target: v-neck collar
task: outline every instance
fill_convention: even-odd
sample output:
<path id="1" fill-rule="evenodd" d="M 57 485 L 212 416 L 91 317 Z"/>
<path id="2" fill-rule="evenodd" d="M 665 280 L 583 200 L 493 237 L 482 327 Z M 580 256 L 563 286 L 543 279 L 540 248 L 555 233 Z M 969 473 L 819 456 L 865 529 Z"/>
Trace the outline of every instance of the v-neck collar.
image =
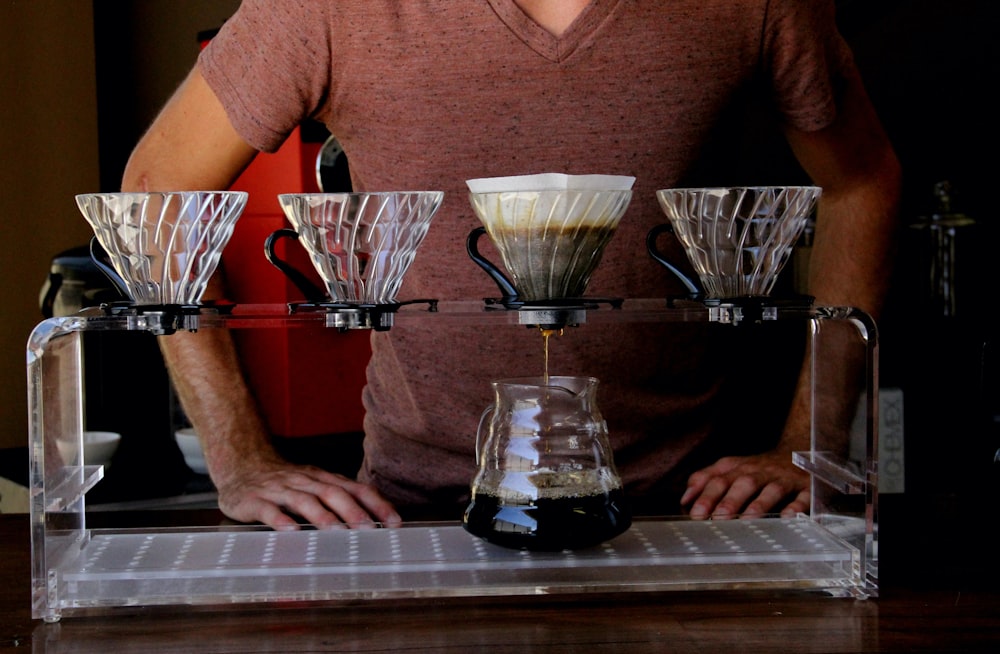
<path id="1" fill-rule="evenodd" d="M 560 36 L 555 36 L 532 19 L 512 0 L 487 0 L 497 15 L 518 38 L 542 57 L 558 63 L 570 57 L 593 33 L 620 0 L 590 0 L 590 3 Z"/>

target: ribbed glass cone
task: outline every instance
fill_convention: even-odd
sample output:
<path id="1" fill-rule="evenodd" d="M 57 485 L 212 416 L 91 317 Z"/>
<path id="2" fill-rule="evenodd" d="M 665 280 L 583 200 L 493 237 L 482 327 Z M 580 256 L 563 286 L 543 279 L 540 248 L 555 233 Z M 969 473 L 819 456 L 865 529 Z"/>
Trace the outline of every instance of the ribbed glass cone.
<path id="1" fill-rule="evenodd" d="M 821 193 L 820 187 L 753 187 L 666 189 L 657 192 L 657 197 L 702 284 L 705 296 L 709 298 L 727 298 L 768 295 L 808 220 Z"/>
<path id="2" fill-rule="evenodd" d="M 632 190 L 570 190 L 513 191 L 470 193 L 470 199 L 474 210 L 498 251 L 521 299 L 535 301 L 539 300 L 583 297 L 592 274 L 599 263 L 605 247 L 612 237 L 631 199 Z"/>
<path id="3" fill-rule="evenodd" d="M 334 302 L 354 304 L 383 304 L 395 302 L 405 274 L 413 260 L 443 199 L 443 191 L 414 191 L 410 192 L 290 194 L 279 195 L 279 202 L 302 243 Z"/>
<path id="4" fill-rule="evenodd" d="M 111 265 L 125 284 L 131 300 L 138 305 L 193 305 L 200 301 L 209 279 L 216 270 L 222 252 L 232 235 L 235 224 L 246 205 L 246 192 L 152 192 L 148 193 L 96 193 L 76 196 L 78 207 L 91 226 L 99 242 L 109 256 Z"/>

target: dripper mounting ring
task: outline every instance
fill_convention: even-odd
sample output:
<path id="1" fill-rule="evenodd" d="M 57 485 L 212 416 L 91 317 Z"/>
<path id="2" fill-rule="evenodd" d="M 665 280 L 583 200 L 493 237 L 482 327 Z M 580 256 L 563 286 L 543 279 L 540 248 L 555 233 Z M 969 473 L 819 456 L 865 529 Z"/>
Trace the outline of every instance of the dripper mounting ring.
<path id="1" fill-rule="evenodd" d="M 585 323 L 587 311 L 598 309 L 600 304 L 608 304 L 613 309 L 620 309 L 625 299 L 620 298 L 562 298 L 539 300 L 522 300 L 515 296 L 499 298 L 484 298 L 486 311 L 518 311 L 518 323 L 529 327 L 545 329 L 561 329 L 568 325 L 575 326 Z"/>
<path id="2" fill-rule="evenodd" d="M 204 313 L 227 314 L 232 313 L 235 303 L 173 304 L 141 305 L 128 300 L 105 303 L 99 306 L 106 315 L 120 317 L 127 317 L 131 326 L 149 331 L 157 335 L 170 335 L 181 329 L 194 332 L 198 329 L 200 316 Z"/>
<path id="3" fill-rule="evenodd" d="M 289 313 L 312 312 L 321 312 L 326 314 L 326 326 L 344 331 L 351 329 L 373 329 L 377 331 L 386 331 L 394 325 L 394 315 L 401 306 L 423 303 L 428 305 L 428 311 L 437 312 L 438 299 L 415 299 L 401 302 L 381 303 L 349 303 L 329 301 L 288 303 Z"/>

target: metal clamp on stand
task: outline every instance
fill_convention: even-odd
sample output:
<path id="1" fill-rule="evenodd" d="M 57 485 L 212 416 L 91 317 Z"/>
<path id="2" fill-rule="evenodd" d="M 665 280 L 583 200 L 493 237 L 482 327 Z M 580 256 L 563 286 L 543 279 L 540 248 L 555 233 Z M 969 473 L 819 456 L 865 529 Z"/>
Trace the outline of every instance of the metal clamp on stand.
<path id="1" fill-rule="evenodd" d="M 200 322 L 199 318 L 202 313 L 225 314 L 231 313 L 236 304 L 225 302 L 150 304 L 139 304 L 131 299 L 128 283 L 122 278 L 111 264 L 107 253 L 95 235 L 91 240 L 90 245 L 91 258 L 97 267 L 110 280 L 123 300 L 103 303 L 99 306 L 105 315 L 117 317 L 126 317 L 130 329 L 146 330 L 156 335 L 169 335 L 181 330 L 194 332 L 198 330 Z"/>
<path id="2" fill-rule="evenodd" d="M 298 233 L 290 229 L 280 229 L 270 234 L 265 243 L 265 255 L 269 262 L 285 274 L 289 279 L 306 297 L 306 302 L 288 303 L 290 313 L 313 311 L 326 313 L 326 326 L 344 331 L 352 329 L 373 329 L 377 331 L 386 331 L 394 325 L 394 315 L 400 307 L 412 304 L 427 303 L 429 311 L 433 312 L 437 310 L 438 299 L 417 299 L 405 301 L 379 302 L 362 302 L 334 300 L 328 292 L 314 283 L 304 274 L 277 254 L 276 244 L 280 238 L 288 238 L 298 241 L 300 237 Z"/>
<path id="3" fill-rule="evenodd" d="M 415 299 L 406 301 L 376 304 L 356 304 L 327 301 L 315 302 L 289 303 L 288 306 L 291 313 L 314 311 L 326 313 L 326 327 L 345 331 L 353 329 L 373 329 L 377 331 L 388 331 L 394 324 L 394 314 L 403 306 L 415 304 L 428 304 L 428 312 L 437 312 L 438 299 Z"/>
<path id="4" fill-rule="evenodd" d="M 184 330 L 194 332 L 198 330 L 201 308 L 197 305 L 136 305 L 130 302 L 114 302 L 101 305 L 101 309 L 108 316 L 127 317 L 129 328 L 149 331 L 156 335 L 170 335 L 179 330 Z"/>
<path id="5" fill-rule="evenodd" d="M 614 309 L 620 309 L 624 300 L 620 298 L 570 298 L 553 300 L 523 301 L 512 298 L 484 298 L 485 308 L 488 312 L 502 310 L 518 312 L 518 324 L 546 330 L 559 330 L 569 326 L 578 326 L 586 323 L 588 311 L 599 309 L 600 304 L 608 304 Z"/>
<path id="6" fill-rule="evenodd" d="M 779 319 L 779 314 L 791 311 L 809 311 L 813 306 L 814 299 L 809 296 L 797 296 L 786 298 L 777 298 L 761 296 L 748 296 L 731 298 L 677 297 L 667 298 L 666 305 L 671 308 L 704 307 L 708 310 L 708 321 L 714 323 L 738 325 L 745 324 L 758 324 Z"/>

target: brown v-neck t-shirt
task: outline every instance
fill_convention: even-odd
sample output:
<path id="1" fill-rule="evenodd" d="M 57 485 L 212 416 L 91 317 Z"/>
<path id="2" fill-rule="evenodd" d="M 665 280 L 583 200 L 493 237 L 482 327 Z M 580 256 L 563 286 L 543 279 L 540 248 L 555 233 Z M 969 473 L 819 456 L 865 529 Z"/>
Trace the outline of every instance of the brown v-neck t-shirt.
<path id="1" fill-rule="evenodd" d="M 686 291 L 645 249 L 646 233 L 665 219 L 654 196 L 657 188 L 777 183 L 727 166 L 741 145 L 735 138 L 743 105 L 767 106 L 781 123 L 805 130 L 821 129 L 835 118 L 837 85 L 853 66 L 850 53 L 834 27 L 832 0 L 672 0 L 668 2 L 594 0 L 559 38 L 532 22 L 512 0 L 421 1 L 407 0 L 246 0 L 201 55 L 199 67 L 241 136 L 260 151 L 274 151 L 300 121 L 311 117 L 327 125 L 346 150 L 356 191 L 443 190 L 446 197 L 404 281 L 398 299 L 478 300 L 499 297 L 497 286 L 467 257 L 465 238 L 479 223 L 471 211 L 465 179 L 546 172 L 635 175 L 634 197 L 587 289 L 587 296 L 631 298 L 679 296 Z M 398 506 L 466 502 L 475 464 L 473 451 L 480 414 L 491 401 L 490 380 L 543 373 L 542 336 L 524 327 L 471 325 L 429 320 L 372 334 L 373 355 L 367 371 L 365 460 L 359 479 L 373 483 Z M 729 452 L 700 452 L 728 413 L 718 396 L 729 365 L 740 360 L 739 346 L 706 325 L 583 325 L 569 328 L 550 342 L 550 374 L 592 375 L 601 381 L 598 401 L 609 427 L 619 472 L 634 498 L 680 488 L 691 470 Z M 736 424 L 748 433 L 764 429 L 758 409 Z M 673 511 L 678 497 L 663 496 L 663 511 Z M 663 245 L 675 261 L 686 262 L 680 250 Z M 484 239 L 483 253 L 499 262 Z"/>

